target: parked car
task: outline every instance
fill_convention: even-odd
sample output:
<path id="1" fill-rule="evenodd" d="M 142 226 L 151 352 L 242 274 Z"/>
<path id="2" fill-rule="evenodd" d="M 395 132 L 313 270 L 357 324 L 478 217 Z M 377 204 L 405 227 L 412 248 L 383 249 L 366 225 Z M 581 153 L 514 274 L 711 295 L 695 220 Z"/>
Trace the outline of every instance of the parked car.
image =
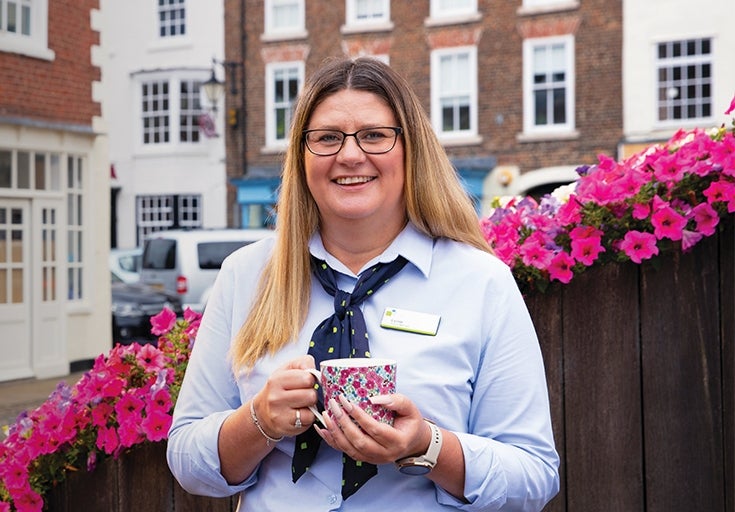
<path id="1" fill-rule="evenodd" d="M 144 242 L 141 275 L 141 282 L 159 289 L 177 293 L 181 299 L 183 307 L 199 312 L 204 310 L 217 274 L 224 259 L 235 250 L 265 237 L 273 235 L 273 231 L 265 229 L 203 229 L 201 230 L 172 230 L 153 233 Z"/>
<path id="2" fill-rule="evenodd" d="M 113 345 L 119 343 L 126 345 L 136 341 L 140 343 L 156 343 L 158 338 L 151 333 L 150 317 L 159 313 L 166 307 L 175 312 L 178 317 L 184 316 L 180 298 L 177 294 L 155 289 L 140 283 L 125 283 L 111 273 L 112 282 L 111 286 L 112 294 L 112 331 Z"/>
<path id="3" fill-rule="evenodd" d="M 126 283 L 134 283 L 139 281 L 142 259 L 142 255 L 143 251 L 142 246 L 130 249 L 111 249 L 109 259 L 110 270 L 117 278 Z"/>

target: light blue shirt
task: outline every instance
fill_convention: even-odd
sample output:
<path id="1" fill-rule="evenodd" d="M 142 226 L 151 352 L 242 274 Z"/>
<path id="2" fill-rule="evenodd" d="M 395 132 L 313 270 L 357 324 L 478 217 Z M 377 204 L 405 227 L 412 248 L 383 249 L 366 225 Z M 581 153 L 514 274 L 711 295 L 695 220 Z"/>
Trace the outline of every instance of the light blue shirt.
<path id="1" fill-rule="evenodd" d="M 362 305 L 372 356 L 397 359 L 397 391 L 412 399 L 425 417 L 458 436 L 464 454 L 466 503 L 460 502 L 425 477 L 403 475 L 391 464 L 378 466 L 378 474 L 347 500 L 341 500 L 341 454 L 323 443 L 315 461 L 297 483 L 292 483 L 291 464 L 295 438 L 287 436 L 262 460 L 257 470 L 240 485 L 228 485 L 220 473 L 217 445 L 218 432 L 224 419 L 259 391 L 272 371 L 306 352 L 313 329 L 333 311 L 333 300 L 313 278 L 309 311 L 299 338 L 275 355 L 262 358 L 248 375 L 234 376 L 227 356 L 231 340 L 243 323 L 252 304 L 260 273 L 274 243 L 273 237 L 245 247 L 226 258 L 218 277 L 200 327 L 176 407 L 168 444 L 168 464 L 181 485 L 191 493 L 212 496 L 241 495 L 239 510 L 256 511 L 418 511 L 455 510 L 478 511 L 501 510 L 538 511 L 559 491 L 558 456 L 554 445 L 543 362 L 533 324 L 509 268 L 494 256 L 466 245 L 445 239 L 431 240 L 409 224 L 382 255 L 365 265 L 365 269 L 378 261 L 390 261 L 400 254 L 410 263 Z M 435 337 L 380 327 L 385 308 L 396 308 L 441 316 Z M 351 291 L 358 277 L 325 251 L 318 234 L 310 242 L 310 251 L 340 272 L 339 287 Z"/>

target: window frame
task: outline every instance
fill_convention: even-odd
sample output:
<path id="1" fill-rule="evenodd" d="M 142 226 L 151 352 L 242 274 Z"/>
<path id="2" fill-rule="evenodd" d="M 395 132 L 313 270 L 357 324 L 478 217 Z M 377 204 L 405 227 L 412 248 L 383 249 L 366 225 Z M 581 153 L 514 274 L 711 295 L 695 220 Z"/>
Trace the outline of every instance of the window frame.
<path id="1" fill-rule="evenodd" d="M 381 3 L 383 7 L 377 10 L 382 11 L 381 16 L 377 18 L 361 19 L 358 18 L 358 9 L 357 2 L 361 0 L 346 0 L 345 4 L 345 26 L 352 28 L 371 26 L 377 25 L 386 26 L 391 23 L 390 0 L 373 0 Z"/>
<path id="2" fill-rule="evenodd" d="M 707 36 L 657 41 L 653 44 L 654 78 L 654 104 L 655 108 L 654 117 L 656 124 L 663 127 L 679 126 L 683 123 L 711 123 L 715 120 L 714 101 L 714 93 L 715 83 L 713 78 L 715 63 L 715 38 Z M 681 85 L 678 89 L 685 90 L 692 86 L 701 87 L 701 83 L 697 84 L 697 80 L 704 81 L 709 88 L 709 102 L 704 102 L 705 96 L 698 96 L 684 100 L 678 98 L 661 97 L 662 83 L 673 82 L 678 80 L 662 80 L 661 71 L 665 68 L 678 69 L 682 72 L 685 67 L 696 66 L 698 73 L 702 65 L 709 65 L 709 78 L 705 80 L 700 78 L 690 80 L 682 73 L 679 81 Z M 709 54 L 684 55 L 660 58 L 660 46 L 678 44 L 685 46 L 690 42 L 696 42 L 700 44 L 705 41 L 709 44 Z M 671 117 L 661 118 L 661 109 L 665 108 L 670 114 L 676 103 L 681 103 L 680 107 L 683 115 L 691 105 L 701 107 L 704 103 L 709 105 L 709 115 L 704 115 L 697 117 Z"/>
<path id="3" fill-rule="evenodd" d="M 441 4 L 442 0 L 431 0 L 430 5 L 430 18 L 436 20 L 452 18 L 459 18 L 472 17 L 478 14 L 478 4 L 477 0 L 469 0 L 470 6 L 461 8 L 443 8 Z"/>
<path id="4" fill-rule="evenodd" d="M 161 40 L 170 40 L 187 37 L 188 33 L 187 15 L 188 11 L 187 4 L 187 0 L 176 0 L 180 5 L 177 4 L 173 10 L 170 5 L 164 5 L 158 4 L 156 12 L 156 19 L 157 37 Z M 162 22 L 161 17 L 163 12 L 172 12 L 181 8 L 183 11 L 183 20 L 181 21 L 177 18 L 174 25 L 168 22 L 165 26 Z M 181 23 L 183 23 L 183 32 L 179 33 L 161 33 L 164 28 L 170 28 L 173 26 L 177 27 Z"/>
<path id="5" fill-rule="evenodd" d="M 439 138 L 444 142 L 463 142 L 469 139 L 474 139 L 478 137 L 478 100 L 479 96 L 478 83 L 477 46 L 459 46 L 457 47 L 441 48 L 432 50 L 430 58 L 431 64 L 430 80 L 431 86 L 431 116 L 432 124 Z M 467 55 L 468 59 L 470 79 L 465 82 L 469 84 L 469 89 L 465 91 L 455 91 L 454 96 L 461 92 L 468 96 L 469 112 L 469 128 L 465 130 L 458 130 L 444 131 L 443 126 L 443 116 L 441 88 L 441 59 L 448 56 L 456 58 L 463 55 Z"/>
<path id="6" fill-rule="evenodd" d="M 265 0 L 264 11 L 264 35 L 266 39 L 281 39 L 299 37 L 305 37 L 306 33 L 305 22 L 305 0 Z M 297 19 L 295 24 L 287 26 L 280 27 L 276 25 L 276 17 L 273 10 L 280 5 L 294 3 L 297 11 L 296 15 Z"/>
<path id="7" fill-rule="evenodd" d="M 85 256 L 88 251 L 87 247 L 90 243 L 87 236 L 85 212 L 89 211 L 86 202 L 85 185 L 88 181 L 86 160 L 82 155 L 66 154 L 66 183 L 65 187 L 66 203 L 66 220 L 65 224 L 66 236 L 66 272 L 67 300 L 69 304 L 83 304 L 88 298 L 88 291 L 91 284 L 89 277 L 90 273 L 86 267 L 87 258 Z"/>
<path id="8" fill-rule="evenodd" d="M 537 38 L 530 38 L 523 41 L 523 126 L 524 134 L 535 135 L 573 134 L 575 130 L 575 84 L 576 80 L 575 61 L 575 40 L 572 34 Z M 535 120 L 536 114 L 534 78 L 535 74 L 534 63 L 534 49 L 542 47 L 550 48 L 560 42 L 564 47 L 564 67 L 565 77 L 564 81 L 565 119 L 564 123 L 554 123 L 542 125 L 537 125 Z"/>
<path id="9" fill-rule="evenodd" d="M 207 112 L 202 85 L 207 79 L 207 72 L 203 70 L 175 70 L 170 72 L 163 71 L 139 73 L 134 76 L 135 90 L 134 102 L 137 108 L 137 115 L 133 116 L 136 153 L 154 153 L 173 150 L 182 150 L 192 152 L 198 152 L 207 151 L 204 143 L 207 139 L 199 126 L 199 116 Z M 169 141 L 161 142 L 145 142 L 146 131 L 144 120 L 146 113 L 144 106 L 145 97 L 143 92 L 144 84 L 155 83 L 167 84 L 168 92 L 166 96 L 168 107 L 166 117 L 168 124 Z M 198 87 L 198 91 L 191 92 L 190 100 L 195 103 L 192 107 L 186 108 L 182 106 L 182 85 L 186 82 Z M 182 140 L 182 130 L 181 115 L 188 115 L 192 119 L 186 130 L 193 140 Z M 193 135 L 195 131 L 199 135 Z"/>
<path id="10" fill-rule="evenodd" d="M 282 139 L 277 138 L 276 134 L 277 126 L 277 122 L 275 112 L 276 107 L 274 93 L 276 73 L 280 71 L 295 71 L 297 75 L 297 89 L 296 94 L 291 100 L 291 115 L 297 98 L 303 87 L 305 75 L 304 61 L 289 61 L 287 62 L 274 62 L 266 64 L 266 80 L 265 109 L 266 133 L 265 142 L 267 148 L 281 149 L 286 147 L 289 139 L 289 130 L 291 122 L 291 116 L 285 123 L 286 130 Z"/>
<path id="11" fill-rule="evenodd" d="M 12 0 L 15 5 L 28 4 L 30 15 L 28 20 L 30 34 L 26 35 L 15 32 L 8 32 L 6 26 L 8 18 L 7 11 L 9 4 L 8 0 L 3 0 L 0 4 L 0 51 L 15 53 L 50 61 L 55 59 L 55 52 L 48 47 L 48 0 Z"/>

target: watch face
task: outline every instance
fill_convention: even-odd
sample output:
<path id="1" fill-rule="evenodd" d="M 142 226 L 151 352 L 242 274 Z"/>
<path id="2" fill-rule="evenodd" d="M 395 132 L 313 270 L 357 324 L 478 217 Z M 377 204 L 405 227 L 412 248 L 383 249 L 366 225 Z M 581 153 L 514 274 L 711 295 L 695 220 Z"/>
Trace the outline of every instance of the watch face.
<path id="1" fill-rule="evenodd" d="M 407 465 L 399 467 L 399 470 L 401 473 L 414 476 L 419 476 L 424 475 L 430 472 L 431 468 L 427 466 L 421 465 Z"/>

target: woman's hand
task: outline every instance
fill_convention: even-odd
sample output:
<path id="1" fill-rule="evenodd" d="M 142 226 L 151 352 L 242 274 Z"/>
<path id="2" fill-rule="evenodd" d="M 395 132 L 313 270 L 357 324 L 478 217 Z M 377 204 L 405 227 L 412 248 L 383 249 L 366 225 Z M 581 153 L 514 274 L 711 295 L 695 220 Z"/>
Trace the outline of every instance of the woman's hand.
<path id="1" fill-rule="evenodd" d="M 397 459 L 413 455 L 422 454 L 427 450 L 431 439 L 431 433 L 419 410 L 405 395 L 392 394 L 373 397 L 371 401 L 394 411 L 395 415 L 393 426 L 377 421 L 355 404 L 340 396 L 339 403 L 332 399 L 327 406 L 332 415 L 324 413 L 326 429 L 315 427 L 320 436 L 332 447 L 343 452 L 355 460 L 377 464 L 393 463 Z"/>
<path id="2" fill-rule="evenodd" d="M 302 370 L 315 368 L 314 358 L 309 355 L 305 355 L 289 362 L 276 370 L 270 375 L 262 389 L 252 399 L 255 412 L 261 426 L 270 437 L 294 436 L 308 429 L 315 421 L 315 417 L 308 407 L 316 404 L 317 394 L 314 386 L 315 382 L 313 377 L 310 373 Z"/>

